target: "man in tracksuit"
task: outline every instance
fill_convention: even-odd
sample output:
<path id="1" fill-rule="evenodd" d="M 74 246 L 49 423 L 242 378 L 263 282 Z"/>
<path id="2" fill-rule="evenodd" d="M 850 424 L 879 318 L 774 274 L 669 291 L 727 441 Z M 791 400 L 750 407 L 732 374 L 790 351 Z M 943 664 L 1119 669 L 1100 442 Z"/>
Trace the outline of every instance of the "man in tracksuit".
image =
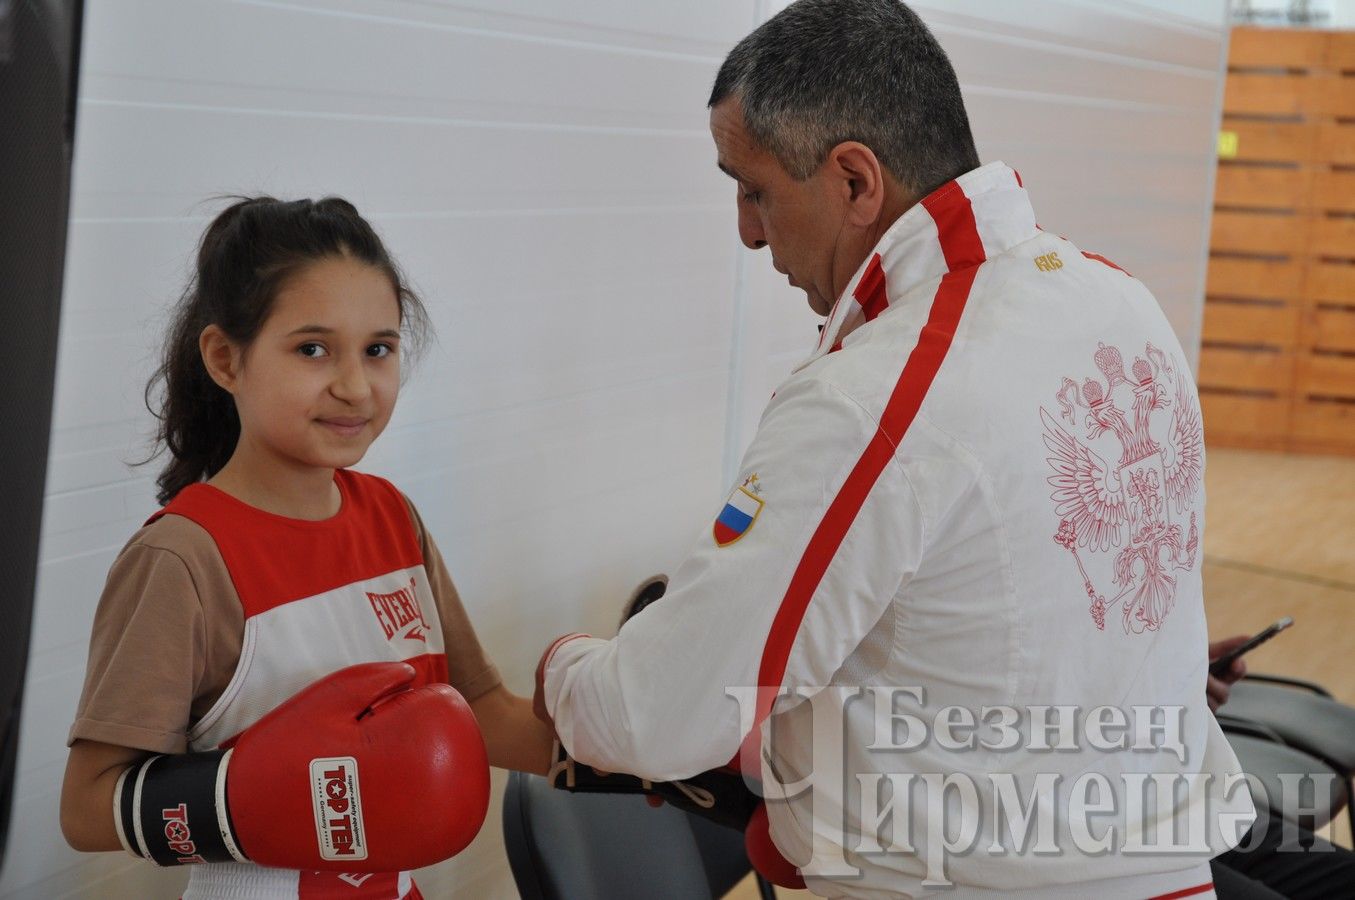
<path id="1" fill-rule="evenodd" d="M 919 18 L 897 0 L 800 0 L 752 32 L 723 62 L 709 105 L 719 167 L 737 182 L 738 229 L 745 246 L 771 250 L 772 263 L 826 320 L 815 348 L 777 389 L 712 526 L 673 575 L 667 594 L 608 641 L 573 634 L 553 643 L 543 659 L 539 698 L 571 756 L 600 769 L 671 781 L 728 763 L 751 730 L 762 745 L 743 761 L 767 785 L 771 840 L 819 895 L 859 897 L 919 896 L 943 888 L 957 897 L 1212 897 L 1209 861 L 1245 834 L 1254 812 L 1235 757 L 1205 702 L 1207 640 L 1201 581 L 1205 458 L 1197 393 L 1180 344 L 1150 291 L 1112 262 L 1041 229 L 1019 174 L 999 161 L 980 166 L 953 67 Z"/>

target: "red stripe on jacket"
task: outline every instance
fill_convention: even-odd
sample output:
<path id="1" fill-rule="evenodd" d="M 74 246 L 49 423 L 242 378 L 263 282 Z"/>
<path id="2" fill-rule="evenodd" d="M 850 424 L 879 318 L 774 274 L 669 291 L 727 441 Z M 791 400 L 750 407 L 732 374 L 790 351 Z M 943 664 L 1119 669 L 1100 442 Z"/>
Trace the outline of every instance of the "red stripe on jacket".
<path id="1" fill-rule="evenodd" d="M 879 253 L 875 253 L 853 292 L 853 296 L 862 309 L 865 321 L 873 321 L 888 305 L 885 275 Z"/>
<path id="2" fill-rule="evenodd" d="M 790 652 L 808 607 L 836 553 L 872 489 L 911 425 L 950 347 L 984 253 L 970 202 L 958 185 L 952 182 L 921 201 L 937 224 L 938 234 L 949 271 L 943 276 L 925 324 L 881 416 L 877 430 L 825 514 L 803 554 L 774 619 L 761 657 L 756 725 L 767 717 L 783 682 Z"/>
<path id="3" fill-rule="evenodd" d="M 1186 897 L 1195 896 L 1208 892 L 1214 889 L 1214 885 L 1212 881 L 1167 894 L 1157 895 L 1149 900 L 1179 900 Z"/>
<path id="4" fill-rule="evenodd" d="M 1127 275 L 1131 274 L 1121 267 L 1102 255 L 1087 251 L 1082 251 L 1082 255 L 1086 258 L 1100 262 Z"/>

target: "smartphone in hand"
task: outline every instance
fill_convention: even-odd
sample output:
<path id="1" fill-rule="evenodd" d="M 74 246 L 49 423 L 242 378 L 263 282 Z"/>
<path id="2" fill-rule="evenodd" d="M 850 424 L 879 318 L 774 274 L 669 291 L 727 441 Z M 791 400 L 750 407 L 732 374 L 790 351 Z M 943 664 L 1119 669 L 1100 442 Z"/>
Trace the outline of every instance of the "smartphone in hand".
<path id="1" fill-rule="evenodd" d="M 1293 617 L 1285 616 L 1264 630 L 1253 636 L 1249 640 L 1211 663 L 1209 667 L 1209 675 L 1221 678 L 1226 674 L 1235 660 L 1259 646 L 1294 624 Z"/>

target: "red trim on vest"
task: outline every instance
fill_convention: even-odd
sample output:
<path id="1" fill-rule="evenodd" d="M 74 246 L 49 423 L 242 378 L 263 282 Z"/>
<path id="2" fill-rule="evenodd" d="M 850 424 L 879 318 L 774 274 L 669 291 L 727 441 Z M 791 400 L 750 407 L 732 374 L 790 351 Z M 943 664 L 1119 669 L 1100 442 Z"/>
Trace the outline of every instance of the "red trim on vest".
<path id="1" fill-rule="evenodd" d="M 954 182 L 929 196 L 923 203 L 936 221 L 942 249 L 951 270 L 942 278 L 925 324 L 881 416 L 877 430 L 825 514 L 803 554 L 771 626 L 760 664 L 756 724 L 760 724 L 770 712 L 783 680 L 790 652 L 808 607 L 834 557 L 869 494 L 909 429 L 950 347 L 983 256 L 983 250 L 970 202 Z"/>
<path id="2" fill-rule="evenodd" d="M 416 674 L 412 687 L 417 688 L 432 684 L 449 684 L 449 678 L 447 658 L 445 653 L 431 653 L 400 660 L 414 667 Z"/>
<path id="3" fill-rule="evenodd" d="M 1166 894 L 1156 895 L 1148 900 L 1176 900 L 1205 893 L 1214 889 L 1214 884 L 1211 879 L 1210 882 Z"/>
<path id="4" fill-rule="evenodd" d="M 1127 275 L 1131 274 L 1113 262 L 1101 255 L 1086 251 L 1082 251 L 1082 255 L 1087 258 L 1100 262 Z"/>
<path id="5" fill-rule="evenodd" d="M 330 519 L 317 522 L 289 519 L 256 509 L 207 484 L 194 484 L 185 488 L 149 522 L 167 514 L 182 515 L 206 529 L 217 545 L 241 600 L 246 617 L 258 615 L 280 605 L 424 563 L 406 501 L 395 487 L 380 477 L 340 469 L 334 474 L 344 502 L 340 512 Z"/>
<path id="6" fill-rule="evenodd" d="M 861 307 L 866 321 L 873 321 L 888 305 L 885 275 L 882 265 L 880 254 L 875 253 L 853 292 L 853 296 Z"/>
<path id="7" fill-rule="evenodd" d="M 400 872 L 342 874 L 334 872 L 304 871 L 299 872 L 297 900 L 401 900 L 399 889 Z M 418 896 L 415 891 L 411 891 L 403 900 Z"/>

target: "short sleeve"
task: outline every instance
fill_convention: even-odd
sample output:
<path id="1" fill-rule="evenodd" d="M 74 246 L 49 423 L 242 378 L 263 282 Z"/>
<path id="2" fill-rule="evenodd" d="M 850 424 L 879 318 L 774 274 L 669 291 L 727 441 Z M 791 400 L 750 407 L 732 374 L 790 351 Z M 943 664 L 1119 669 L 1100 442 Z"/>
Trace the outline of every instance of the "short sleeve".
<path id="1" fill-rule="evenodd" d="M 481 696 L 501 684 L 502 679 L 497 669 L 484 652 L 439 551 L 413 504 L 406 499 L 423 555 L 425 567 L 441 621 L 448 664 L 449 683 L 469 701 Z"/>
<path id="2" fill-rule="evenodd" d="M 161 753 L 185 752 L 194 698 L 205 677 L 207 652 L 204 613 L 190 567 L 178 553 L 134 539 L 122 551 L 111 568 L 94 619 L 84 688 L 67 744 L 84 739 Z"/>

